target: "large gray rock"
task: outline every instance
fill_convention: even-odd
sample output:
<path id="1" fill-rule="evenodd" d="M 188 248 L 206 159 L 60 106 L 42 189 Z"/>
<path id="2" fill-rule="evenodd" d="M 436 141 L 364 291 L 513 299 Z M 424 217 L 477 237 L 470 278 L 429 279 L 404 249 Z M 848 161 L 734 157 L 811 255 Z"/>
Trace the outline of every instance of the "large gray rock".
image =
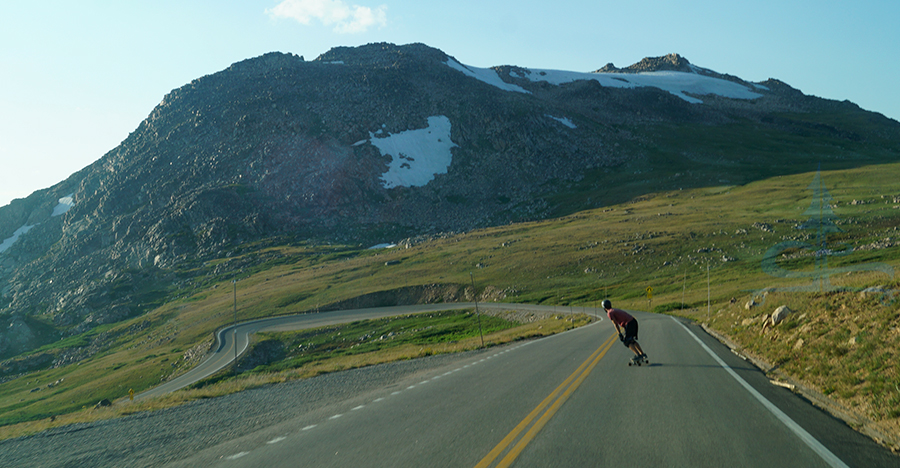
<path id="1" fill-rule="evenodd" d="M 788 316 L 794 312 L 786 306 L 782 305 L 775 310 L 771 317 L 771 321 L 772 325 L 776 325 L 782 321 Z"/>

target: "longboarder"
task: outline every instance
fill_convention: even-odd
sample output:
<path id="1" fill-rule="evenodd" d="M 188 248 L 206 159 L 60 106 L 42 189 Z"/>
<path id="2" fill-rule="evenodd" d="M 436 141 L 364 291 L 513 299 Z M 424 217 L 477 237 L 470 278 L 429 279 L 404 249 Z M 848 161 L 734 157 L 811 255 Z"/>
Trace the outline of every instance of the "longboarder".
<path id="1" fill-rule="evenodd" d="M 602 306 L 607 312 L 608 318 L 614 325 L 623 344 L 634 352 L 635 356 L 630 364 L 634 363 L 639 365 L 647 361 L 647 357 L 637 340 L 638 334 L 638 322 L 633 316 L 622 310 L 613 308 L 610 300 L 606 299 L 602 301 Z"/>

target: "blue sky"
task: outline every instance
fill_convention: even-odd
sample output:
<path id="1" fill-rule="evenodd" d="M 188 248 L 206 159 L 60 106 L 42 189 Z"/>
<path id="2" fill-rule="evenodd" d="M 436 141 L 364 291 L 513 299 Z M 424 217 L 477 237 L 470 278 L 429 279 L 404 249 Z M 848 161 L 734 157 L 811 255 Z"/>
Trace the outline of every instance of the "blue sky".
<path id="1" fill-rule="evenodd" d="M 0 206 L 56 183 L 93 162 L 124 140 L 168 93 L 198 77 L 220 71 L 235 62 L 272 51 L 290 52 L 312 59 L 335 46 L 355 46 L 373 42 L 423 43 L 440 49 L 465 64 L 480 67 L 507 65 L 588 72 L 611 62 L 624 67 L 645 57 L 677 52 L 695 64 L 752 81 L 778 78 L 808 94 L 852 102 L 900 121 L 900 92 L 896 89 L 900 67 L 900 2 L 893 0 L 865 0 L 829 2 L 799 0 L 726 2 L 721 0 L 544 1 L 530 2 L 498 0 L 427 2 L 420 0 L 169 0 L 143 1 L 45 0 L 41 1 L 5 0 L 0 5 Z"/>

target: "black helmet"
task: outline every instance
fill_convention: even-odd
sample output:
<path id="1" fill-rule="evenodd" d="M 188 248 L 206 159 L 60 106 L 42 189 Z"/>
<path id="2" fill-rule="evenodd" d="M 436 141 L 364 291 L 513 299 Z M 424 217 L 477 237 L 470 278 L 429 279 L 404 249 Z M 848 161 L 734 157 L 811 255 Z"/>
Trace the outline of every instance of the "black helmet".
<path id="1" fill-rule="evenodd" d="M 602 301 L 602 307 L 607 310 L 612 308 L 612 305 L 610 300 L 606 299 Z"/>

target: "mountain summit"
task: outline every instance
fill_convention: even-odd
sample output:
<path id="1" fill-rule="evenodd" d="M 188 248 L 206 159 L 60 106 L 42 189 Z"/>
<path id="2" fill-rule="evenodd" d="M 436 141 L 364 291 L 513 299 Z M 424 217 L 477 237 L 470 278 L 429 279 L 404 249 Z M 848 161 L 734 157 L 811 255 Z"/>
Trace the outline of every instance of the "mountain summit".
<path id="1" fill-rule="evenodd" d="M 817 163 L 847 166 L 897 158 L 900 124 L 847 103 L 810 97 L 775 79 L 755 84 L 700 69 L 676 54 L 643 61 L 619 71 L 610 65 L 594 73 L 530 69 L 513 65 L 478 69 L 427 45 L 372 44 L 354 48 L 338 47 L 309 62 L 293 54 L 273 53 L 243 61 L 171 91 L 122 144 L 68 179 L 0 209 L 0 357 L 10 356 L 52 340 L 143 313 L 160 293 L 176 287 L 193 265 L 226 256 L 242 245 L 267 239 L 331 241 L 370 245 L 417 235 L 464 230 L 562 215 L 622 201 L 652 191 L 725 183 L 743 183 L 781 173 L 810 170 Z"/>
<path id="2" fill-rule="evenodd" d="M 597 71 L 597 73 L 636 73 L 666 71 L 675 71 L 689 73 L 693 73 L 697 70 L 692 66 L 688 60 L 675 53 L 672 53 L 662 57 L 648 57 L 643 59 L 639 62 L 623 69 L 617 68 L 611 63 L 609 63 Z"/>

